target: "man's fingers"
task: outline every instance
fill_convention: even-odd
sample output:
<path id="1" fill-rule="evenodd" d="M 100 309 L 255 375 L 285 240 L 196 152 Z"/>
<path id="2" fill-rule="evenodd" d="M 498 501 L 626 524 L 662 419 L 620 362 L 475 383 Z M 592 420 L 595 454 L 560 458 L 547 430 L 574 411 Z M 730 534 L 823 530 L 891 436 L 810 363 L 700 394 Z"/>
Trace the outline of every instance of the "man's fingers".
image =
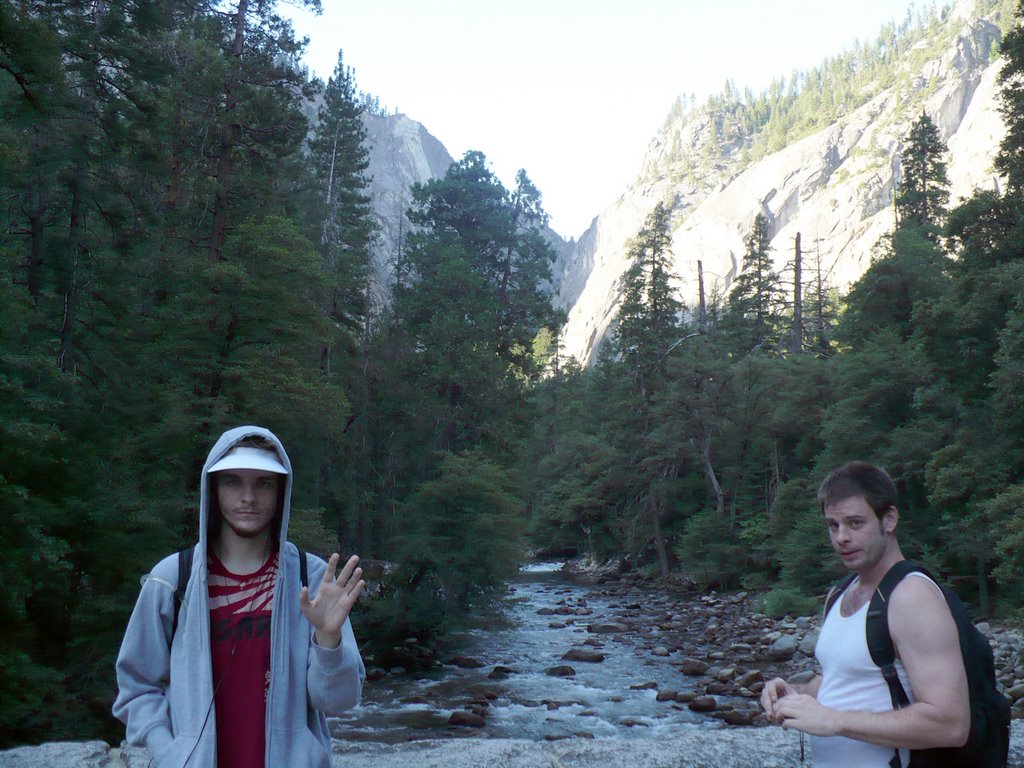
<path id="1" fill-rule="evenodd" d="M 360 579 L 353 589 L 349 593 L 352 599 L 353 603 L 362 593 L 366 586 L 366 582 Z"/>
<path id="2" fill-rule="evenodd" d="M 347 591 L 351 592 L 355 587 L 357 583 L 361 580 L 362 574 L 362 568 L 356 568 L 350 575 L 348 579 L 343 583 Z M 340 577 L 338 582 L 341 582 Z"/>
<path id="3" fill-rule="evenodd" d="M 334 580 L 337 567 L 340 557 L 339 553 L 334 553 L 330 558 L 324 571 L 323 582 L 327 583 Z"/>
<path id="4" fill-rule="evenodd" d="M 341 572 L 338 576 L 337 581 L 341 584 L 347 584 L 351 581 L 353 573 L 357 568 L 359 560 L 358 556 L 352 555 L 345 564 Z"/>

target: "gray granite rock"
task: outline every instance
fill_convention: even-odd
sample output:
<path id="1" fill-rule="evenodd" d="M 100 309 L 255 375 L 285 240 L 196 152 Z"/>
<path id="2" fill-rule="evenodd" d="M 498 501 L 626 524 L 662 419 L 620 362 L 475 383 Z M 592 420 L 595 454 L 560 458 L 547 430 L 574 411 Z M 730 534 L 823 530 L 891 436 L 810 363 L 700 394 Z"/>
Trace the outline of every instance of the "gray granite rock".
<path id="1" fill-rule="evenodd" d="M 550 742 L 525 740 L 468 738 L 418 741 L 394 745 L 335 741 L 332 762 L 334 768 L 479 768 L 482 764 L 492 768 L 610 768 L 639 765 L 649 768 L 704 768 L 712 764 L 716 768 L 812 768 L 810 760 L 800 764 L 800 740 L 798 734 L 775 727 L 757 728 L 711 728 L 704 726 L 685 729 L 653 739 L 609 739 L 573 738 Z M 55 743 L 0 752 L 0 768 L 147 768 L 149 760 L 145 752 L 137 748 L 111 749 L 104 742 Z M 1010 766 L 1024 765 L 1024 721 L 1013 721 L 1011 735 Z"/>

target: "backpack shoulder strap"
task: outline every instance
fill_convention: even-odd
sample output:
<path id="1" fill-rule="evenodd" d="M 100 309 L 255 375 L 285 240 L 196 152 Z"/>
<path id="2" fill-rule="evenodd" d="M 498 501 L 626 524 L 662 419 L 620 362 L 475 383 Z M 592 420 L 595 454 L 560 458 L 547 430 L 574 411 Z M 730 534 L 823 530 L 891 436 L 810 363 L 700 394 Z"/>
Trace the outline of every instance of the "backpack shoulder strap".
<path id="1" fill-rule="evenodd" d="M 181 605 L 184 600 L 188 582 L 190 578 L 195 545 L 194 545 L 178 551 L 178 572 L 177 583 L 174 595 L 174 613 L 172 625 L 172 643 L 177 629 Z"/>
<path id="2" fill-rule="evenodd" d="M 895 650 L 889 629 L 887 611 L 891 595 L 897 584 L 910 573 L 917 572 L 928 573 L 922 567 L 911 561 L 906 560 L 896 563 L 883 577 L 871 599 L 868 610 L 866 622 L 866 636 L 868 649 L 874 663 L 879 667 L 888 686 L 894 710 L 910 705 L 909 699 L 899 679 L 895 666 Z"/>
<path id="3" fill-rule="evenodd" d="M 301 548 L 297 548 L 299 559 L 300 577 L 301 585 L 308 588 L 308 570 L 307 553 Z"/>
<path id="4" fill-rule="evenodd" d="M 856 577 L 856 573 L 849 573 L 841 580 L 832 586 L 827 594 L 823 611 L 822 620 L 825 619 L 835 603 Z"/>

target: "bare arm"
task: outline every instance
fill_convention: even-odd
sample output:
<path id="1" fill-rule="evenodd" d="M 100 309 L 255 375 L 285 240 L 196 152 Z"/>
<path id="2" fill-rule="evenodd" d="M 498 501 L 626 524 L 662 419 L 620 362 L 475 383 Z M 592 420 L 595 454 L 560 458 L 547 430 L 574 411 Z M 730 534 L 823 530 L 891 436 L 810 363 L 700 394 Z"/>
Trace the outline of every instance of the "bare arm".
<path id="1" fill-rule="evenodd" d="M 838 735 L 887 746 L 916 749 L 962 745 L 966 741 L 970 723 L 967 682 L 960 652 L 957 629 L 943 597 L 935 587 L 924 580 L 914 577 L 904 579 L 893 592 L 889 608 L 889 625 L 894 644 L 908 675 L 916 702 L 898 711 L 877 713 L 836 711 L 823 706 L 810 696 L 788 696 L 779 700 L 776 709 L 785 726 L 821 736 Z"/>

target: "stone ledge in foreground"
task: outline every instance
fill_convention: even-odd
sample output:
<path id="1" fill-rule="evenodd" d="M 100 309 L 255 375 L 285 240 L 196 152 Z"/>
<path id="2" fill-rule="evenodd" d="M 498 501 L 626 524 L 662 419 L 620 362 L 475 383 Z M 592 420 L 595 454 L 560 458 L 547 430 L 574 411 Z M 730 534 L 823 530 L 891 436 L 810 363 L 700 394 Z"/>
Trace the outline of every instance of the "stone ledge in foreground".
<path id="1" fill-rule="evenodd" d="M 334 741 L 333 768 L 481 768 L 609 768 L 639 765 L 651 768 L 796 768 L 811 766 L 809 747 L 803 765 L 800 761 L 800 739 L 796 732 L 773 728 L 712 729 L 701 727 L 658 738 L 593 740 L 576 738 L 549 742 L 511 739 L 458 738 L 417 741 L 394 745 L 365 742 Z M 0 768 L 147 768 L 150 760 L 143 750 L 134 748 L 112 749 L 103 741 L 52 743 L 34 747 L 24 747 L 0 752 Z M 1024 721 L 1015 721 L 1012 726 L 1009 765 L 1024 766 Z"/>

